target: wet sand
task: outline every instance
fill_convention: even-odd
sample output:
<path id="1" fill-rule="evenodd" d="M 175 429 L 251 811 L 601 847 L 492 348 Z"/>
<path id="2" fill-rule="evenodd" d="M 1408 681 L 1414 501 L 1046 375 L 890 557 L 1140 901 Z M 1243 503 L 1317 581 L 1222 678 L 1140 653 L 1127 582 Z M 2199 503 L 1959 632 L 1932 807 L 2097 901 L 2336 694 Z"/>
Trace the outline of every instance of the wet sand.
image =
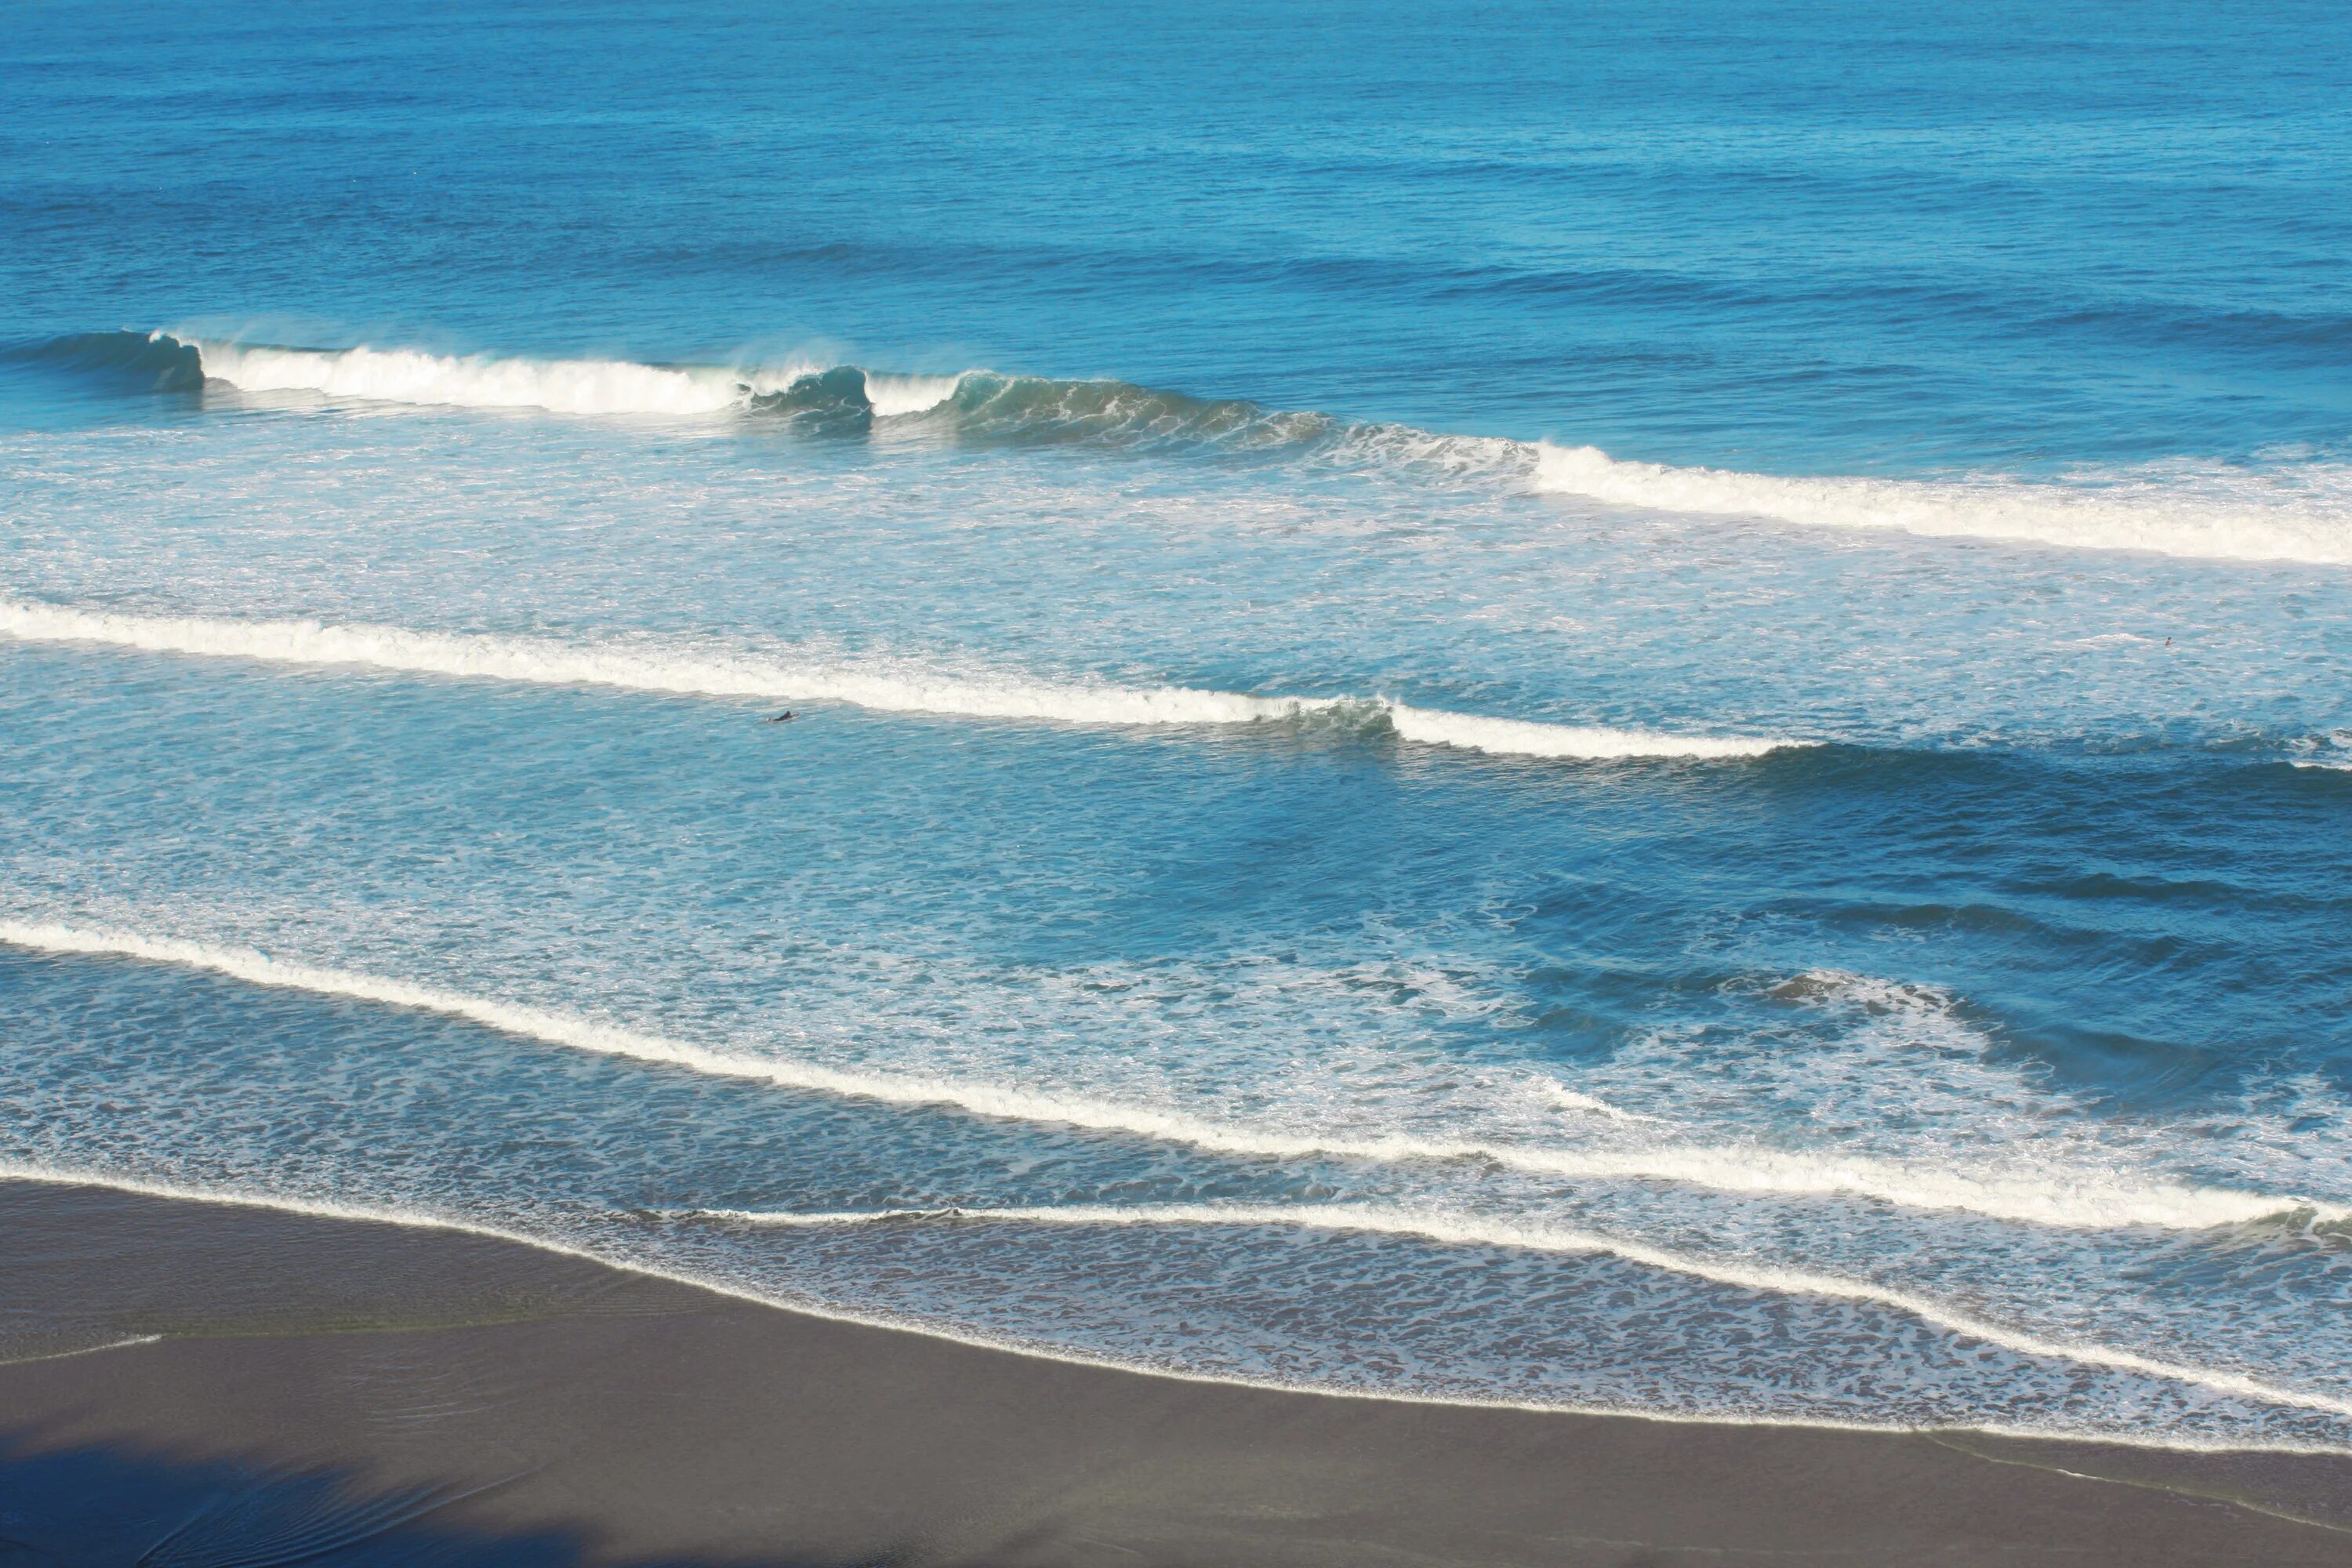
<path id="1" fill-rule="evenodd" d="M 0 1364 L 0 1563 L 625 1563 L 1242 1565 L 1697 1564 L 2352 1564 L 2352 1458 L 2194 1453 L 1992 1437 L 1703 1425 L 1331 1398 L 1160 1378 L 1065 1363 L 778 1310 L 490 1238 L 63 1185 L 0 1181 L 0 1352 L 47 1357 Z"/>

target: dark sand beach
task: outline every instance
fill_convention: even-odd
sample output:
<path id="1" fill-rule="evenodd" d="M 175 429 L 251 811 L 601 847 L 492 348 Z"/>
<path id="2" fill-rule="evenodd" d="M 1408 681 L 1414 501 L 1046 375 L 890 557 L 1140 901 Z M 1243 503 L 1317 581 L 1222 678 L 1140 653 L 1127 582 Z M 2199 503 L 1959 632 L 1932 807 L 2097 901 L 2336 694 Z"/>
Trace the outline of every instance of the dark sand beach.
<path id="1" fill-rule="evenodd" d="M 0 1307 L 16 1361 L 0 1367 L 0 1563 L 68 1563 L 1488 1564 L 2271 1564 L 2352 1563 L 2352 1458 L 2257 1453 L 2196 1454 L 1982 1436 L 1698 1425 L 1323 1397 L 1128 1374 L 782 1311 L 491 1238 L 38 1183 L 0 1183 Z"/>

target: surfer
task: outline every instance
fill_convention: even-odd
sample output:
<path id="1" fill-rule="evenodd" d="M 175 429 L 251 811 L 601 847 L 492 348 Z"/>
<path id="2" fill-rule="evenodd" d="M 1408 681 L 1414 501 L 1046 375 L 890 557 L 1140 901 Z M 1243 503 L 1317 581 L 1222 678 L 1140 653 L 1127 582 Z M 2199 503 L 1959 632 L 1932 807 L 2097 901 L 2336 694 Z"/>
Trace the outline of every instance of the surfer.
<path id="1" fill-rule="evenodd" d="M 789 710 L 781 714 L 764 721 L 772 723 L 781 723 L 793 721 L 797 716 L 795 712 Z"/>

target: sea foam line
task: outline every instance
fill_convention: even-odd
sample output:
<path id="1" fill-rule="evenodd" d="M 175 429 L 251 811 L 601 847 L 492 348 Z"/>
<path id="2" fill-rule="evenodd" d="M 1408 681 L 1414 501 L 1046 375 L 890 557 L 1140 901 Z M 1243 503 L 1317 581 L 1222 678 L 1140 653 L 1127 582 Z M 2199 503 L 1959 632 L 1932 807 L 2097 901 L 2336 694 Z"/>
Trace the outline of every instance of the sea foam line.
<path id="1" fill-rule="evenodd" d="M 2057 1441 L 2116 1443 L 2158 1450 L 2202 1453 L 2256 1452 L 2332 1454 L 2352 1451 L 2352 1446 L 2284 1441 L 2234 1442 L 2168 1434 L 2081 1432 L 1992 1424 L 1922 1427 L 1858 1421 L 1696 1411 L 1668 1411 L 1475 1395 L 1368 1389 L 1236 1373 L 1196 1372 L 1171 1364 L 1045 1345 L 925 1321 L 856 1311 L 782 1293 L 759 1291 L 734 1281 L 611 1254 L 547 1237 L 428 1210 L 313 1199 L 244 1187 L 211 1188 L 90 1168 L 0 1161 L 0 1181 L 51 1185 L 89 1186 L 183 1203 L 260 1209 L 351 1222 L 444 1231 L 499 1240 L 757 1305 L 827 1321 L 898 1331 L 1039 1360 L 1205 1385 L 1255 1388 L 1316 1397 L 1446 1407 L 1621 1417 L 1681 1425 L 1788 1427 L 1876 1433 L 1910 1430 L 1964 1431 Z M 867 1213 L 831 1216 L 835 1222 L 887 1217 Z"/>
<path id="2" fill-rule="evenodd" d="M 1536 448 L 1535 489 L 1666 512 L 1771 517 L 1816 527 L 1899 531 L 1931 536 L 1967 536 L 2080 548 L 2141 550 L 2190 557 L 2352 564 L 2352 470 L 2340 466 L 2312 466 L 2278 474 L 2152 471 L 2100 483 L 2038 483 L 1992 478 L 1935 481 L 1838 476 L 1801 478 L 1614 459 L 1596 447 L 1544 445 Z"/>
<path id="3" fill-rule="evenodd" d="M 133 616 L 0 598 L 0 635 L 25 640 L 92 644 L 186 656 L 238 658 L 281 664 L 358 666 L 395 671 L 541 684 L 605 686 L 677 695 L 837 702 L 883 711 L 1123 726 L 1230 725 L 1325 716 L 1340 721 L 1385 722 L 1400 737 L 1415 742 L 1544 758 L 1605 760 L 1663 757 L 1715 760 L 1748 758 L 1806 742 L 1784 739 L 1694 736 L 1487 718 L 1413 708 L 1382 699 L 1265 697 L 1178 687 L 1130 688 L 962 677 L 906 666 L 782 660 L 646 645 L 585 645 L 551 638 L 443 633 L 312 621 Z"/>
<path id="4" fill-rule="evenodd" d="M 1329 1136 L 1249 1128 L 1149 1106 L 910 1073 L 857 1071 L 710 1048 L 573 1016 L 380 976 L 281 961 L 254 951 L 110 929 L 0 920 L 0 942 L 40 952 L 126 957 L 208 971 L 251 984 L 401 1006 L 452 1016 L 541 1043 L 726 1078 L 898 1105 L 946 1107 L 987 1118 L 1129 1135 L 1237 1156 L 1284 1159 L 1318 1157 L 1380 1163 L 1486 1163 L 1534 1174 L 1591 1180 L 1672 1182 L 1735 1194 L 1860 1197 L 1917 1209 L 1967 1211 L 1999 1219 L 2073 1228 L 2140 1226 L 2196 1230 L 2308 1211 L 2324 1220 L 2352 1213 L 2300 1199 L 2164 1182 L 2128 1182 L 2098 1171 L 2043 1170 L 2011 1175 L 1982 1175 L 1918 1167 L 1874 1158 L 1734 1146 L 1646 1144 L 1574 1150 L 1505 1142 Z"/>
<path id="5" fill-rule="evenodd" d="M 1913 1291 L 1812 1271 L 1710 1259 L 1598 1233 L 1465 1216 L 1431 1215 L 1391 1206 L 1304 1204 L 1295 1205 L 1178 1204 L 1129 1206 L 1089 1205 L 800 1213 L 721 1209 L 684 1210 L 679 1215 L 769 1227 L 814 1228 L 929 1220 L 968 1221 L 1075 1226 L 1269 1226 L 1401 1236 L 1452 1246 L 1477 1246 L 1549 1253 L 1610 1255 L 1637 1265 L 1756 1292 L 1858 1301 L 1894 1309 L 1957 1335 L 2001 1346 L 2021 1354 L 2098 1365 L 2273 1404 L 2352 1416 L 2352 1401 L 2276 1384 L 2234 1373 L 2170 1362 L 2111 1346 L 2053 1339 L 2003 1325 Z"/>

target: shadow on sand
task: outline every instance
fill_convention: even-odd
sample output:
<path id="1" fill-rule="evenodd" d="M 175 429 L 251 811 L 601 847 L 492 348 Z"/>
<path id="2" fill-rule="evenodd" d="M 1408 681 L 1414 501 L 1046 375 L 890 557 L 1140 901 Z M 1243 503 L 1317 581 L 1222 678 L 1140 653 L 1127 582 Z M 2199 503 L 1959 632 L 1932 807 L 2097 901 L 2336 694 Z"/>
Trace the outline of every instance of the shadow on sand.
<path id="1" fill-rule="evenodd" d="M 348 1468 L 286 1468 L 222 1460 L 184 1460 L 112 1445 L 47 1449 L 33 1436 L 0 1436 L 0 1568 L 568 1568 L 591 1560 L 609 1563 L 588 1533 L 560 1528 L 507 1531 L 472 1527 L 446 1518 L 452 1507 L 504 1482 L 371 1488 Z M 748 1568 L 755 1561 L 773 1568 L 820 1568 L 800 1559 L 666 1558 L 635 1561 L 638 1568 Z M 892 1555 L 828 1563 L 822 1568 L 878 1568 L 898 1559 Z"/>

